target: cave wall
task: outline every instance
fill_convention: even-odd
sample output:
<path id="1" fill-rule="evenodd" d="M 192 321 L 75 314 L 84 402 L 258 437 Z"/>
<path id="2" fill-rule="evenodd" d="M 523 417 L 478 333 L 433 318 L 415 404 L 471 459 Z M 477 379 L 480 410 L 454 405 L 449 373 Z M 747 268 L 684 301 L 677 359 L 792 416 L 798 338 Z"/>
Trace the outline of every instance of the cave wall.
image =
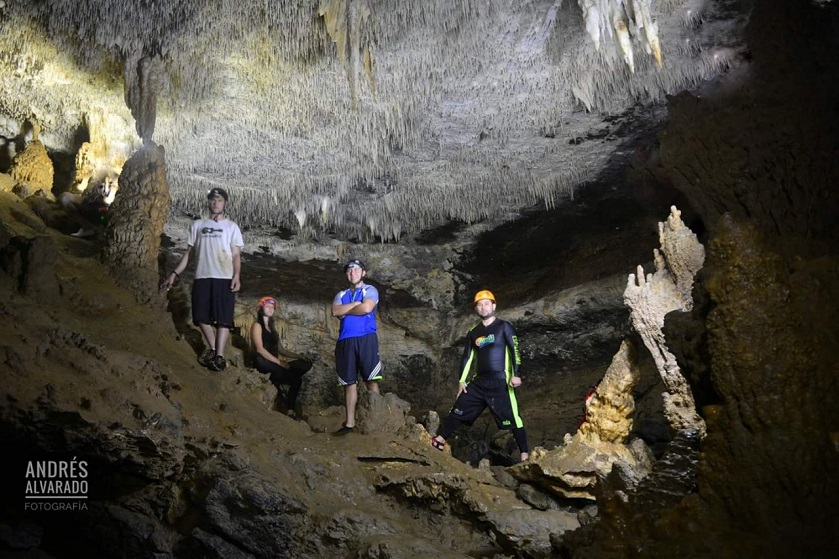
<path id="1" fill-rule="evenodd" d="M 673 203 L 688 206 L 681 194 L 669 185 L 650 185 L 647 173 L 618 167 L 605 172 L 599 180 L 582 188 L 575 200 L 549 211 L 539 210 L 471 238 L 463 226 L 450 237 L 430 234 L 422 245 L 401 247 L 357 245 L 342 247 L 344 254 L 360 255 L 370 267 L 368 280 L 380 289 L 379 334 L 385 376 L 381 388 L 410 402 L 418 420 L 430 409 L 444 417 L 455 399 L 464 334 L 477 322 L 470 300 L 477 288 L 490 288 L 499 300 L 498 316 L 513 323 L 519 338 L 525 383 L 518 396 L 532 446 L 554 447 L 579 426 L 586 391 L 602 377 L 624 338 L 634 336 L 623 297 L 627 274 L 640 263 L 650 264 L 657 239 L 657 226 Z M 318 354 L 301 393 L 301 402 L 309 409 L 343 405 L 342 393 L 335 381 L 333 354 L 337 324 L 328 314 L 328 300 L 346 284 L 338 263 L 318 260 L 279 266 L 268 257 L 248 257 L 243 265 L 244 289 L 278 296 L 285 345 L 297 352 Z M 670 438 L 661 411 L 661 381 L 647 351 L 640 355 L 642 377 L 635 394 L 639 402 L 635 432 L 653 446 Z M 458 430 L 451 447 L 458 458 L 477 463 L 499 435 L 490 414 L 484 414 L 473 427 Z M 641 168 L 652 155 L 647 144 L 632 156 L 634 166 Z M 240 297 L 240 305 L 250 325 L 256 298 Z M 694 212 L 685 211 L 692 226 L 703 229 Z"/>
<path id="2" fill-rule="evenodd" d="M 836 5 L 820 8 L 810 2 L 771 2 L 757 2 L 745 35 L 750 49 L 743 63 L 694 92 L 684 92 L 669 99 L 669 123 L 661 139 L 662 162 L 675 186 L 683 192 L 711 229 L 725 212 L 751 220 L 761 231 L 799 251 L 822 251 L 836 240 L 839 232 L 835 223 L 839 202 L 834 192 L 835 178 L 839 172 L 839 134 L 835 125 L 839 120 L 839 64 L 835 55 L 839 48 L 839 40 Z"/>
<path id="3" fill-rule="evenodd" d="M 702 442 L 698 468 L 698 493 L 648 525 L 637 527 L 636 534 L 657 533 L 655 541 L 635 542 L 650 556 L 734 554 L 750 557 L 827 556 L 839 550 L 838 517 L 833 505 L 839 496 L 839 481 L 836 476 L 839 386 L 835 356 L 839 327 L 836 273 L 838 269 L 835 184 L 839 177 L 837 127 L 839 120 L 839 65 L 836 61 L 839 8 L 803 2 L 756 2 L 747 31 L 750 51 L 745 62 L 721 79 L 669 99 L 669 122 L 660 142 L 664 174 L 683 192 L 709 229 L 709 255 L 698 286 L 702 300 L 691 320 L 668 321 L 668 335 L 682 336 L 678 350 L 687 362 L 686 374 L 698 384 L 709 436 Z M 597 544 L 591 542 L 589 551 L 576 550 L 572 554 L 583 558 Z"/>

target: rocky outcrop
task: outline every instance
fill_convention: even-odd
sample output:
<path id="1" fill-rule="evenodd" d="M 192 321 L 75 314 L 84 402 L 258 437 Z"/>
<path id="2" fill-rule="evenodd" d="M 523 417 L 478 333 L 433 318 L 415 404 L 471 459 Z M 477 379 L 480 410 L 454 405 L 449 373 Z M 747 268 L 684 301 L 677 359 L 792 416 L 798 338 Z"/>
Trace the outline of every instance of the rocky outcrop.
<path id="1" fill-rule="evenodd" d="M 539 556 L 550 551 L 550 538 L 575 529 L 580 526 L 575 513 L 560 509 L 537 510 L 518 500 L 512 490 L 498 485 L 488 477 L 481 479 L 480 471 L 476 471 L 477 479 L 457 472 L 424 472 L 409 463 L 383 470 L 378 486 L 398 497 L 437 511 L 451 513 L 459 517 L 476 520 L 489 529 L 494 539 L 507 551 Z"/>
<path id="2" fill-rule="evenodd" d="M 39 190 L 50 199 L 55 199 L 52 193 L 53 181 L 53 165 L 42 142 L 38 140 L 34 140 L 28 144 L 24 150 L 16 155 L 12 161 L 9 173 L 15 181 L 26 185 L 26 195 L 33 194 Z"/>
<path id="3" fill-rule="evenodd" d="M 642 550 L 642 556 L 667 558 L 683 556 L 685 552 L 684 532 L 689 522 L 680 503 L 693 497 L 698 489 L 697 466 L 699 458 L 699 440 L 696 432 L 678 432 L 667 445 L 667 449 L 654 465 L 649 475 L 640 480 L 620 462 L 608 474 L 600 479 L 596 488 L 597 504 L 597 518 L 584 524 L 582 528 L 559 538 L 551 538 L 554 551 L 562 557 L 579 558 L 589 557 L 620 558 L 633 554 L 627 550 Z M 704 535 L 698 546 L 705 544 Z M 588 516 L 581 510 L 581 516 Z"/>
<path id="4" fill-rule="evenodd" d="M 667 222 L 659 223 L 661 250 L 654 250 L 656 272 L 645 276 L 643 268 L 639 265 L 637 275 L 630 274 L 624 297 L 626 304 L 631 310 L 630 316 L 634 327 L 650 352 L 667 389 L 663 396 L 666 416 L 673 430 L 694 429 L 705 432 L 704 422 L 698 414 L 691 389 L 681 372 L 675 356 L 667 347 L 662 329 L 665 315 L 674 310 L 689 311 L 692 307 L 691 291 L 695 274 L 702 267 L 705 256 L 704 248 L 693 233 L 682 222 L 679 211 L 673 206 Z"/>
<path id="5" fill-rule="evenodd" d="M 54 266 L 58 250 L 52 238 L 48 235 L 44 223 L 30 212 L 27 205 L 10 193 L 0 191 L 0 269 L 8 275 L 16 290 L 29 296 L 42 298 L 46 300 L 53 300 L 60 295 L 59 285 Z"/>
<path id="6" fill-rule="evenodd" d="M 357 427 L 360 432 L 366 434 L 383 433 L 394 434 L 406 427 L 406 422 L 411 405 L 392 393 L 379 394 L 365 390 L 359 390 L 359 394 L 357 410 Z"/>
<path id="7" fill-rule="evenodd" d="M 633 348 L 625 341 L 595 393 L 587 404 L 587 418 L 575 435 L 566 434 L 563 445 L 551 451 L 536 447 L 531 454 L 530 460 L 512 467 L 509 472 L 519 480 L 532 482 L 564 498 L 595 500 L 595 488 L 599 479 L 606 477 L 616 464 L 620 463 L 637 480 L 643 479 L 649 472 L 652 466 L 652 455 L 642 440 L 636 439 L 628 445 L 624 444 L 631 429 L 634 404 L 632 393 L 638 374 Z"/>

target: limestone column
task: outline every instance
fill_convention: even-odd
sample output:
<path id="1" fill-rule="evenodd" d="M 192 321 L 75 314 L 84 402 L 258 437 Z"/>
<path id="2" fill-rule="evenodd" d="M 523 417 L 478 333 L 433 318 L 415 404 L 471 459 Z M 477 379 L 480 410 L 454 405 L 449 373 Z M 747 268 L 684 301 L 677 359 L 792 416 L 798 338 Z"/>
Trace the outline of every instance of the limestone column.
<path id="1" fill-rule="evenodd" d="M 158 256 L 161 236 L 168 214 L 170 202 L 169 188 L 166 176 L 165 150 L 152 142 L 148 142 L 127 161 L 119 178 L 119 190 L 110 210 L 106 233 L 106 241 L 102 257 L 118 284 L 132 291 L 137 301 L 144 303 L 163 297 L 159 292 Z"/>

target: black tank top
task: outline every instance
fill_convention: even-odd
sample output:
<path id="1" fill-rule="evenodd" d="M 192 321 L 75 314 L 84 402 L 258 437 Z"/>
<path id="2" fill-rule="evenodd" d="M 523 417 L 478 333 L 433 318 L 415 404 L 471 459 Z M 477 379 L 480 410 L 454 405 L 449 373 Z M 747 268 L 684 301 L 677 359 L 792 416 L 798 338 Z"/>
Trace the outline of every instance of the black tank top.
<path id="1" fill-rule="evenodd" d="M 278 355 L 279 341 L 279 337 L 277 333 L 273 333 L 268 330 L 263 323 L 259 323 L 262 333 L 262 342 L 263 346 L 271 355 L 276 356 Z"/>

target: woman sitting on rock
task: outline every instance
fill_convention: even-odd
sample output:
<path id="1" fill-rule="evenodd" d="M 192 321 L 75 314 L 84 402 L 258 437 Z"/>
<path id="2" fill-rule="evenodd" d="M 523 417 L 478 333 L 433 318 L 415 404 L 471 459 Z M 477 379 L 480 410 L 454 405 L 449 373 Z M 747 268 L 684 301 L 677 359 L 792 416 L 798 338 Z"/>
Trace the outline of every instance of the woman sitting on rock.
<path id="1" fill-rule="evenodd" d="M 269 296 L 261 298 L 258 303 L 257 321 L 252 325 L 250 335 L 255 357 L 255 364 L 258 371 L 269 375 L 271 381 L 282 394 L 281 385 L 289 385 L 285 400 L 285 409 L 280 408 L 291 417 L 296 417 L 296 400 L 302 384 L 302 377 L 310 370 L 312 363 L 307 357 L 287 350 L 280 344 L 279 335 L 276 329 L 274 316 L 277 304 L 276 300 Z"/>
<path id="2" fill-rule="evenodd" d="M 60 194 L 56 201 L 67 211 L 80 216 L 92 224 L 102 224 L 106 221 L 109 208 L 114 199 L 119 187 L 117 179 L 110 176 L 105 178 L 103 182 L 89 186 L 81 193 L 75 193 L 71 191 Z M 94 236 L 96 231 L 85 223 L 76 233 L 70 235 L 83 238 Z"/>

